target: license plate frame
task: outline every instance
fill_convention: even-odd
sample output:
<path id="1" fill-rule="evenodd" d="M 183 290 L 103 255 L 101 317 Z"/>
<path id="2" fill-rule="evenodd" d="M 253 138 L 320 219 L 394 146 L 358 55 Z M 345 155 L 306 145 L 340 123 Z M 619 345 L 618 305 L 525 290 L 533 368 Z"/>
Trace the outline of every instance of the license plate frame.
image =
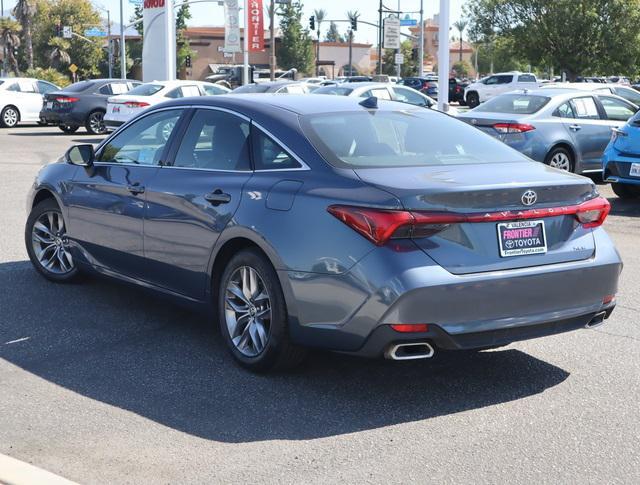
<path id="1" fill-rule="evenodd" d="M 547 240 L 544 220 L 526 220 L 524 221 L 518 221 L 499 223 L 496 225 L 500 256 L 501 258 L 542 254 L 547 254 Z"/>
<path id="2" fill-rule="evenodd" d="M 53 107 L 53 103 L 52 101 L 48 101 L 47 103 L 46 101 L 45 109 L 52 109 Z"/>

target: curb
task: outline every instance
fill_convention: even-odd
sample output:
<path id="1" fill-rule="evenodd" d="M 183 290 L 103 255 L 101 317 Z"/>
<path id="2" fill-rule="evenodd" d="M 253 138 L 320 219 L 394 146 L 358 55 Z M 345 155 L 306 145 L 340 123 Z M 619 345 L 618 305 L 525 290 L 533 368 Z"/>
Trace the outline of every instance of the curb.
<path id="1" fill-rule="evenodd" d="M 59 485 L 78 485 L 71 481 L 35 466 L 10 457 L 6 455 L 0 454 L 0 484 L 5 485 L 29 485 L 36 484 Z"/>

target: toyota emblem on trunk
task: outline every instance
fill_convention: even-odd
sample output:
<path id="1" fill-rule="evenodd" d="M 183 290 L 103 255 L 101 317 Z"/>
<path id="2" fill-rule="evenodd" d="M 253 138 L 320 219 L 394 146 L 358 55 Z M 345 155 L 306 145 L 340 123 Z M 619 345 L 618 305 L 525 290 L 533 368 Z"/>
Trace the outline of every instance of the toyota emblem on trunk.
<path id="1" fill-rule="evenodd" d="M 537 193 L 532 190 L 528 190 L 523 193 L 523 194 L 521 198 L 522 204 L 526 206 L 530 206 L 536 203 L 537 199 Z"/>

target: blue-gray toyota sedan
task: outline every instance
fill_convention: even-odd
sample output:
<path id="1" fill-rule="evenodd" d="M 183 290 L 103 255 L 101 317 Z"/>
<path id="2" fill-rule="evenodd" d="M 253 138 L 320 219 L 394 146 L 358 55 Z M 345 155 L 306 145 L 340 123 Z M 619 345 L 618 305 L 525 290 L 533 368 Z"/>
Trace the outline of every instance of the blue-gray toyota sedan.
<path id="1" fill-rule="evenodd" d="M 72 147 L 62 159 L 41 169 L 29 195 L 25 243 L 34 268 L 51 281 L 68 282 L 82 272 L 95 272 L 144 287 L 195 306 L 212 309 L 231 353 L 242 365 L 258 371 L 297 364 L 308 347 L 400 360 L 432 357 L 439 349 L 483 349 L 602 323 L 613 310 L 622 261 L 602 226 L 610 207 L 590 180 L 536 163 L 483 132 L 444 114 L 392 102 L 332 96 L 231 95 L 208 98 L 184 98 L 153 107 L 119 129 L 95 148 L 89 144 Z"/>

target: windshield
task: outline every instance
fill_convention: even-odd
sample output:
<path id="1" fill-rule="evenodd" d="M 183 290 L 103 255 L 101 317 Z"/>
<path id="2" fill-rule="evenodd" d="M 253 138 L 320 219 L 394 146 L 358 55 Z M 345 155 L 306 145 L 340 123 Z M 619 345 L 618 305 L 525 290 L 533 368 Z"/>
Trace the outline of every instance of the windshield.
<path id="1" fill-rule="evenodd" d="M 70 85 L 65 88 L 64 87 L 64 91 L 71 92 L 80 92 L 85 90 L 92 86 L 95 83 L 92 81 L 81 81 Z"/>
<path id="2" fill-rule="evenodd" d="M 269 85 L 261 84 L 249 84 L 247 85 L 241 86 L 237 88 L 231 92 L 239 94 L 246 93 L 266 93 L 269 89 Z"/>
<path id="3" fill-rule="evenodd" d="M 316 89 L 313 94 L 328 94 L 335 95 L 348 96 L 353 90 L 353 88 L 344 87 L 336 86 L 327 86 Z"/>
<path id="4" fill-rule="evenodd" d="M 550 98 L 545 96 L 518 94 L 505 94 L 489 100 L 475 108 L 473 112 L 486 112 L 512 114 L 532 114 L 537 112 L 549 102 Z"/>
<path id="5" fill-rule="evenodd" d="M 367 168 L 491 163 L 525 161 L 525 157 L 502 143 L 459 120 L 439 113 L 412 109 L 404 111 L 358 111 L 308 115 L 300 117 L 303 132 L 325 159 L 334 166 L 345 168 Z"/>
<path id="6" fill-rule="evenodd" d="M 154 84 L 148 83 L 150 84 L 144 84 L 140 85 L 133 89 L 128 92 L 127 95 L 150 96 L 156 94 L 166 86 L 159 84 Z"/>

